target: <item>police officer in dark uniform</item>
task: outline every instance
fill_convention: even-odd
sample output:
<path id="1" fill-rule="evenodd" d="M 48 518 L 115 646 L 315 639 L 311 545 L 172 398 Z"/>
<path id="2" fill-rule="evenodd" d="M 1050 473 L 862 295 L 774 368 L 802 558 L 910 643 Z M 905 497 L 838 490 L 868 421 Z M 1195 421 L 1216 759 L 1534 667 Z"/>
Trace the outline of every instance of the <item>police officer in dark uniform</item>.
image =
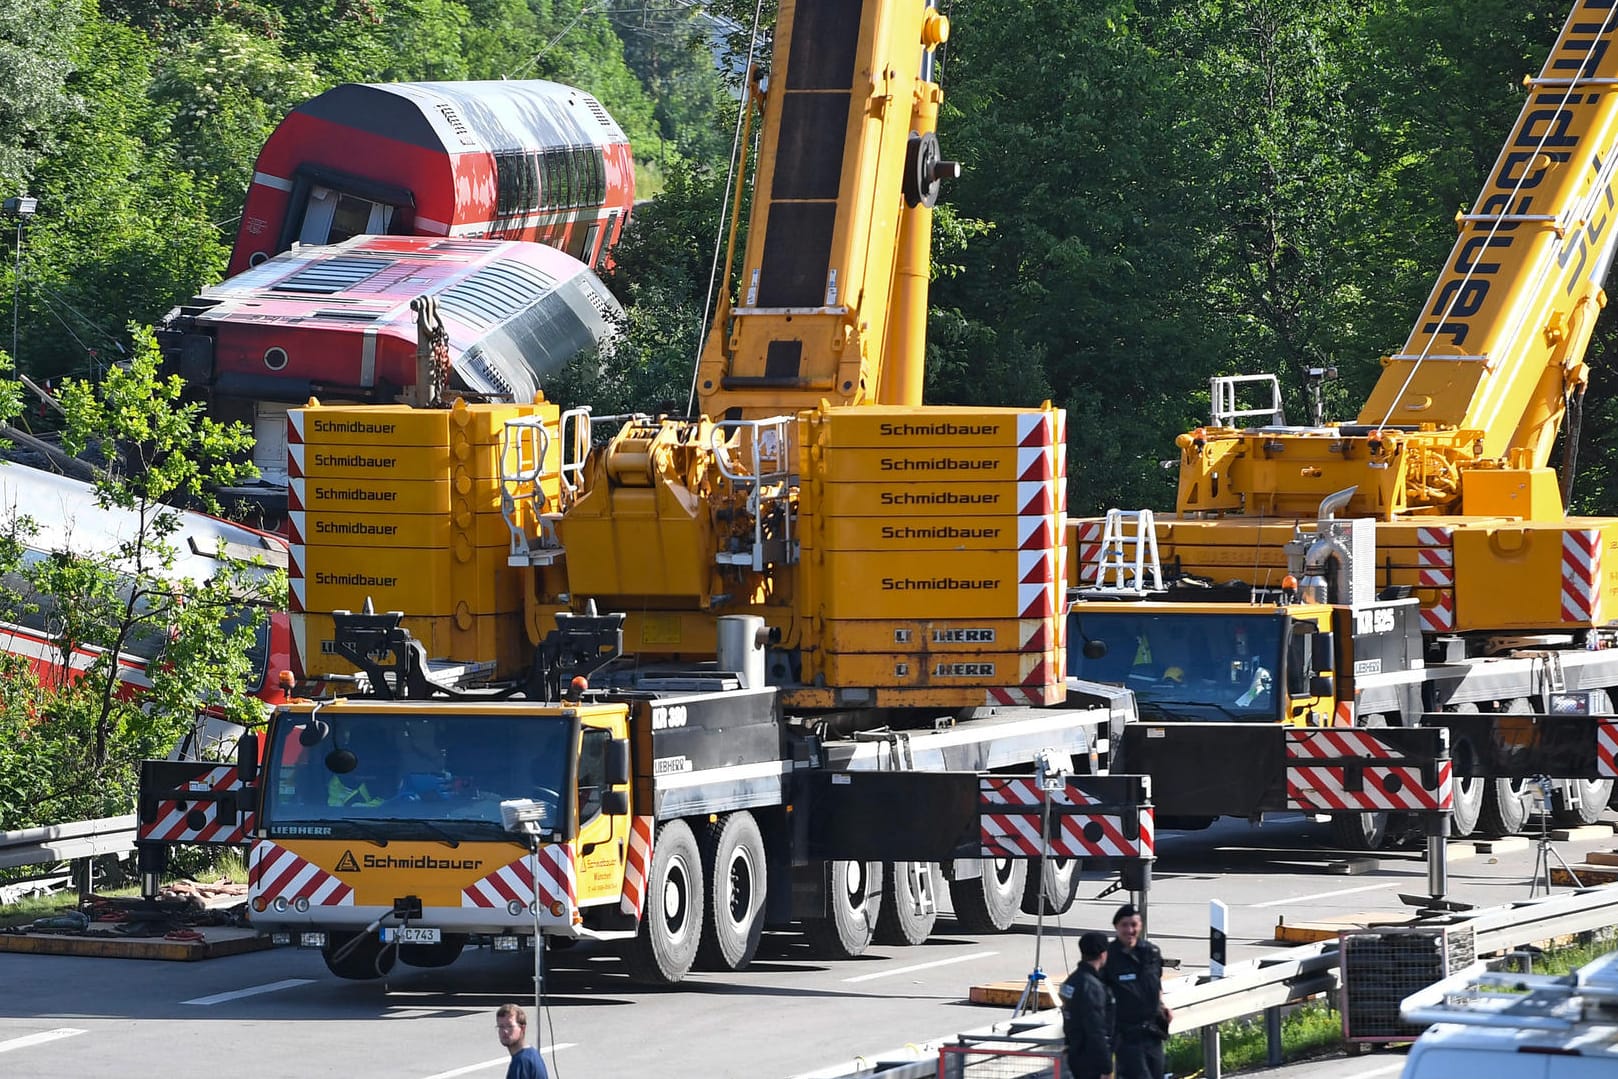
<path id="1" fill-rule="evenodd" d="M 1116 1022 L 1113 992 L 1102 979 L 1100 971 L 1106 959 L 1107 939 L 1102 933 L 1088 932 L 1079 938 L 1081 963 L 1062 985 L 1060 992 L 1068 1070 L 1072 1079 L 1109 1079 L 1113 1071 L 1113 1044 Z"/>
<path id="2" fill-rule="evenodd" d="M 1172 1013 L 1162 1000 L 1162 955 L 1157 947 L 1141 938 L 1143 922 L 1135 907 L 1126 903 L 1114 915 L 1116 937 L 1109 946 L 1102 970 L 1102 977 L 1115 994 L 1117 1018 L 1116 1055 L 1116 1079 L 1164 1079 L 1164 1044 Z"/>

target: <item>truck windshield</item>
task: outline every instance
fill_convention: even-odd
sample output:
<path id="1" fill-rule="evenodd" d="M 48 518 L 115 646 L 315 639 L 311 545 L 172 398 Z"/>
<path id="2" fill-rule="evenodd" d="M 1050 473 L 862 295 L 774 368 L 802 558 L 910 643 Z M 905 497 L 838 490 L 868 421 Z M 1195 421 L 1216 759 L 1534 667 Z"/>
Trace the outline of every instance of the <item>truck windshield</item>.
<path id="1" fill-rule="evenodd" d="M 542 805 L 545 823 L 560 827 L 559 807 L 569 779 L 572 721 L 552 717 L 471 715 L 437 710 L 430 714 L 320 714 L 326 735 L 316 746 L 302 745 L 303 717 L 282 715 L 273 732 L 267 760 L 264 831 L 269 837 L 294 836 L 463 840 L 505 838 L 500 802 L 525 798 Z"/>
<path id="2" fill-rule="evenodd" d="M 1210 721 L 1274 721 L 1277 717 L 1277 698 L 1284 687 L 1282 661 L 1282 620 L 1269 614 L 1252 614 L 1151 611 L 1108 612 L 1084 611 L 1077 605 L 1069 615 L 1069 674 L 1076 678 L 1125 686 L 1133 691 L 1144 717 Z M 1095 660 L 1083 656 L 1086 640 L 1105 643 L 1107 654 Z"/>

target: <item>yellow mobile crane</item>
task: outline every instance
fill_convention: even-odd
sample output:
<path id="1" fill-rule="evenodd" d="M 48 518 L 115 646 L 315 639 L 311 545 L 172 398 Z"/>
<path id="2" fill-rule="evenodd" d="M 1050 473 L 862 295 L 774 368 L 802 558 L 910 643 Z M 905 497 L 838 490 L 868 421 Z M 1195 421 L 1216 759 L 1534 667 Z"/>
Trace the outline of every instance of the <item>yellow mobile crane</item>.
<path id="1" fill-rule="evenodd" d="M 1537 774 L 1553 777 L 1558 818 L 1595 820 L 1611 796 L 1615 737 L 1611 716 L 1618 671 L 1615 630 L 1618 520 L 1565 515 L 1577 431 L 1568 439 L 1560 485 L 1547 460 L 1565 416 L 1577 414 L 1588 376 L 1584 358 L 1614 251 L 1614 183 L 1618 162 L 1618 18 L 1611 0 L 1578 0 L 1539 77 L 1529 78 L 1522 112 L 1472 210 L 1457 216 L 1458 240 L 1402 350 L 1383 359 L 1383 375 L 1353 422 L 1288 426 L 1273 375 L 1215 378 L 1213 423 L 1181 435 L 1177 514 L 1123 513 L 1071 523 L 1079 550 L 1073 623 L 1108 653 L 1076 665 L 1076 672 L 1136 686 L 1145 724 L 1124 741 L 1124 760 L 1156 778 L 1160 812 L 1202 818 L 1291 808 L 1330 813 L 1340 841 L 1375 847 L 1403 798 L 1299 790 L 1312 763 L 1308 746 L 1330 737 L 1347 756 L 1376 757 L 1394 728 L 1444 727 L 1452 732 L 1456 776 L 1453 834 L 1514 832 L 1525 822 Z"/>
<path id="2" fill-rule="evenodd" d="M 321 951 L 340 977 L 376 977 L 394 962 L 447 963 L 471 940 L 516 949 L 537 936 L 625 940 L 641 977 L 674 982 L 699 961 L 727 970 L 747 965 L 765 925 L 799 924 L 825 954 L 858 955 L 872 939 L 917 943 L 933 930 L 936 888 L 947 883 L 960 925 L 1003 932 L 1021 910 L 1063 911 L 1073 900 L 1079 858 L 1117 867 L 1143 901 L 1152 851 L 1151 809 L 1141 779 L 1097 774 L 1103 737 L 1131 716 L 1126 691 L 1069 700 L 1063 656 L 1063 414 L 1057 409 L 924 408 L 919 404 L 931 205 L 955 167 L 941 158 L 934 129 L 941 93 L 931 59 L 949 24 L 926 0 L 791 0 L 780 5 L 770 80 L 753 79 L 748 116 L 760 124 L 748 241 L 697 368 L 698 416 L 601 417 L 551 404 L 296 409 L 288 422 L 293 610 L 304 672 L 358 681 L 365 694 L 279 709 L 255 754 L 207 779 L 153 762 L 141 795 L 150 834 L 248 843 L 252 920 Z"/>

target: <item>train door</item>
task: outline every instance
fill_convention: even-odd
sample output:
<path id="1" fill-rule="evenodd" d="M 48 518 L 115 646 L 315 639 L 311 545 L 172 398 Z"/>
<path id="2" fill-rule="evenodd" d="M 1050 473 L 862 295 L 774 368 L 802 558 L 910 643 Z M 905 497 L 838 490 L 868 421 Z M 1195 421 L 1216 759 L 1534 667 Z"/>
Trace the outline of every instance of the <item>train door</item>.
<path id="1" fill-rule="evenodd" d="M 393 206 L 317 184 L 310 187 L 298 241 L 303 244 L 321 245 L 337 243 L 357 235 L 381 235 L 387 233 L 393 212 Z"/>

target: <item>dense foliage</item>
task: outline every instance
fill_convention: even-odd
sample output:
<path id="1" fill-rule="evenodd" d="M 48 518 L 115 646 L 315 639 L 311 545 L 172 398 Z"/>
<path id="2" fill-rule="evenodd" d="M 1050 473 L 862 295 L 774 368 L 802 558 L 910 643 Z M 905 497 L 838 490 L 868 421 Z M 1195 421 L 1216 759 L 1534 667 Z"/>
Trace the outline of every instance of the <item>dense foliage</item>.
<path id="1" fill-rule="evenodd" d="M 157 347 L 149 332 L 135 333 L 130 363 L 113 367 L 98 384 L 71 378 L 61 389 L 63 446 L 72 454 L 114 444 L 123 450 L 104 463 L 94 484 L 94 504 L 122 524 L 103 530 L 91 519 L 46 522 L 9 506 L 0 522 L 0 619 L 44 629 L 48 643 L 31 661 L 25 650 L 0 652 L 0 831 L 38 824 L 122 814 L 132 805 L 140 759 L 165 756 L 206 708 L 221 718 L 244 724 L 260 722 L 262 705 L 247 693 L 265 674 L 252 668 L 253 638 L 267 611 L 286 606 L 285 573 L 216 550 L 207 579 L 190 578 L 181 568 L 180 514 L 170 505 L 179 499 L 210 506 L 210 486 L 240 481 L 239 456 L 248 432 L 240 425 L 223 426 L 201 415 L 201 405 L 182 403 L 180 380 L 159 378 Z M 0 421 L 13 418 L 20 402 L 14 392 L 0 395 Z M 126 665 L 122 657 L 157 655 L 140 670 Z"/>

